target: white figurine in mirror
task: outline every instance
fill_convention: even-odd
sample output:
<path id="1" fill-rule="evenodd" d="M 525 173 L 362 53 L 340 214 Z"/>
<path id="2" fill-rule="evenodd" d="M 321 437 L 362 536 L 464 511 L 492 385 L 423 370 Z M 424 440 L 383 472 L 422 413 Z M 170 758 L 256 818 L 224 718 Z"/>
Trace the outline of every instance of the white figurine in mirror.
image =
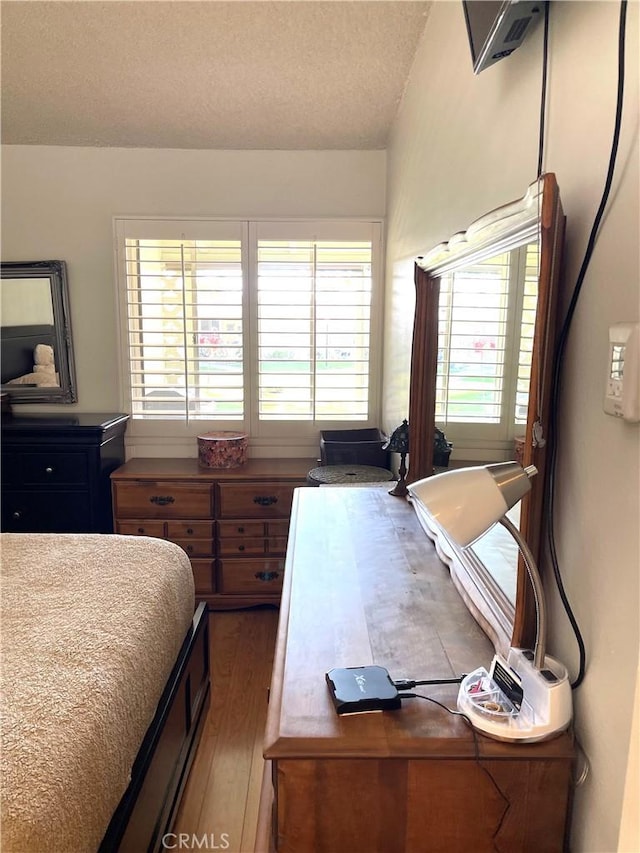
<path id="1" fill-rule="evenodd" d="M 46 344 L 37 344 L 34 350 L 34 363 L 32 372 L 10 380 L 7 384 L 24 385 L 34 385 L 40 387 L 59 387 L 59 376 L 56 370 L 53 346 Z"/>

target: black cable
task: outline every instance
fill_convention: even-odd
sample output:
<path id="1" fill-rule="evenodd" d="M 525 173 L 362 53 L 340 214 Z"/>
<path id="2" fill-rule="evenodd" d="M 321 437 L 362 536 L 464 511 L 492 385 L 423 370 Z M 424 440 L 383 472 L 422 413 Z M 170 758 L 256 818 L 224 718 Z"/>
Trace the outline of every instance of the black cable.
<path id="1" fill-rule="evenodd" d="M 558 340 L 553 366 L 552 393 L 550 413 L 549 450 L 549 475 L 547 481 L 547 536 L 554 575 L 562 603 L 575 635 L 579 651 L 579 670 L 576 678 L 571 685 L 573 689 L 579 687 L 584 678 L 586 667 L 586 655 L 584 642 L 575 617 L 570 606 L 563 584 L 560 572 L 555 543 L 554 520 L 554 505 L 557 459 L 557 429 L 562 365 L 570 328 L 597 238 L 601 221 L 607 204 L 613 179 L 621 129 L 624 89 L 625 67 L 625 41 L 627 0 L 621 0 L 618 44 L 619 48 L 618 65 L 618 80 L 615 122 L 608 168 L 603 193 L 593 224 L 585 253 Z"/>
<path id="2" fill-rule="evenodd" d="M 471 730 L 474 746 L 474 755 L 477 766 L 482 770 L 489 779 L 492 785 L 504 803 L 504 809 L 492 837 L 495 850 L 499 853 L 499 849 L 496 842 L 497 836 L 501 830 L 511 805 L 510 801 L 503 792 L 489 770 L 483 763 L 480 754 L 480 750 L 477 732 L 470 718 L 463 712 L 452 709 L 431 697 L 416 693 L 401 693 L 399 698 L 419 698 L 432 703 L 446 711 L 453 716 L 459 716 Z"/>
<path id="3" fill-rule="evenodd" d="M 412 689 L 417 686 L 430 685 L 455 684 L 460 684 L 465 676 L 464 673 L 461 677 L 426 680 L 413 680 L 403 679 L 393 680 L 394 686 L 399 690 L 405 690 Z"/>
<path id="4" fill-rule="evenodd" d="M 542 176 L 545 128 L 547 83 L 548 61 L 549 31 L 549 1 L 545 0 L 544 7 L 544 24 L 543 47 L 541 94 L 540 116 L 539 123 L 539 137 L 538 158 L 537 175 L 538 179 Z"/>

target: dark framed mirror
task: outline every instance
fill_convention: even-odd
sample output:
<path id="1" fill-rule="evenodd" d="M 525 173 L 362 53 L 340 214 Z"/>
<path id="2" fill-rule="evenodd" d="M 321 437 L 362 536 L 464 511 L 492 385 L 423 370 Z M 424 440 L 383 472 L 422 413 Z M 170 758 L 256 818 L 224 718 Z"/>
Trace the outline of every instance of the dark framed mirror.
<path id="1" fill-rule="evenodd" d="M 28 262 L 4 262 L 0 263 L 1 279 L 0 289 L 1 319 L 0 337 L 1 353 L 1 391 L 9 394 L 11 403 L 73 403 L 77 401 L 66 265 L 63 260 Z"/>
<path id="2" fill-rule="evenodd" d="M 415 266 L 416 302 L 410 384 L 410 412 L 411 448 L 408 483 L 433 474 L 433 435 L 437 427 L 462 440 L 453 442 L 454 449 L 465 441 L 460 425 L 465 426 L 468 445 L 476 448 L 474 460 L 451 462 L 460 466 L 518 459 L 522 465 L 535 465 L 538 471 L 529 494 L 517 508 L 516 523 L 537 561 L 542 549 L 547 444 L 549 436 L 552 369 L 555 344 L 558 289 L 565 223 L 555 176 L 547 173 L 529 187 L 524 197 L 484 215 L 470 226 L 418 259 Z M 535 630 L 535 608 L 524 562 L 499 524 L 470 548 L 460 550 L 436 529 L 427 529 L 465 602 L 501 653 L 511 646 L 530 648 Z"/>

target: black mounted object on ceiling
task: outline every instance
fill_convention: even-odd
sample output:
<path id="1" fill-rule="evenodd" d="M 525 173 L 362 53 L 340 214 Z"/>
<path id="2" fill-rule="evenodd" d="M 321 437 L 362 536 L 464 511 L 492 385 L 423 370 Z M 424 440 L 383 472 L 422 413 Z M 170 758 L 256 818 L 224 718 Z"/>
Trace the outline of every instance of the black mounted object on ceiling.
<path id="1" fill-rule="evenodd" d="M 544 11 L 544 0 L 533 2 L 529 0 L 463 0 L 463 5 L 473 64 L 474 73 L 478 74 L 496 62 L 508 56 L 521 44 L 525 37 L 533 28 Z"/>

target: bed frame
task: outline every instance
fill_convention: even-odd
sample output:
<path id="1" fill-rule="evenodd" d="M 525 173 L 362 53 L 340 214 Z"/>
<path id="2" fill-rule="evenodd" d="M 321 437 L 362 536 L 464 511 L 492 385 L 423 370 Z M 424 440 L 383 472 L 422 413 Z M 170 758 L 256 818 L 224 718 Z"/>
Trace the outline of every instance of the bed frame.
<path id="1" fill-rule="evenodd" d="M 158 706 L 156 714 L 146 734 L 133 766 L 130 784 L 114 814 L 99 849 L 99 853 L 141 853 L 162 850 L 162 836 L 171 831 L 205 721 L 210 702 L 209 632 L 206 605 L 202 602 L 195 611 L 192 625 L 185 639 Z"/>

